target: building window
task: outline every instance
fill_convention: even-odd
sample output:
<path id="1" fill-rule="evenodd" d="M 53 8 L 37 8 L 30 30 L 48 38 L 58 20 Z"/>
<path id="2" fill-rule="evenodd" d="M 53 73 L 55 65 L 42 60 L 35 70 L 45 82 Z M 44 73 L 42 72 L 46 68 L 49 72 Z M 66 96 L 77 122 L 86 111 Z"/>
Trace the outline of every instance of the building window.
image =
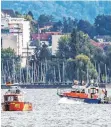
<path id="1" fill-rule="evenodd" d="M 1 33 L 9 33 L 9 29 L 1 29 Z"/>

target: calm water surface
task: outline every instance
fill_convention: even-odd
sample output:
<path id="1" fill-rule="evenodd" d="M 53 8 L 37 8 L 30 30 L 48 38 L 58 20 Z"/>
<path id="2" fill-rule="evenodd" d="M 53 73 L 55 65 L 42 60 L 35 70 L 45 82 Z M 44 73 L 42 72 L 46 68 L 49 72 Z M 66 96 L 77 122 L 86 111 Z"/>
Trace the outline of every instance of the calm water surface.
<path id="1" fill-rule="evenodd" d="M 2 111 L 1 114 L 1 126 L 4 127 L 111 127 L 111 105 L 107 104 L 108 105 L 99 104 L 101 105 L 95 104 L 86 104 L 78 102 L 75 102 L 71 100 L 67 100 L 66 98 L 60 99 L 56 94 L 57 89 L 32 89 L 28 90 L 27 89 L 23 90 L 25 91 L 27 96 L 25 97 L 27 101 L 29 101 L 33 103 L 33 111 L 27 112 L 28 111 L 20 112 L 6 112 Z M 6 90 L 1 90 L 3 95 Z M 109 94 L 111 95 L 111 90 L 109 90 Z"/>

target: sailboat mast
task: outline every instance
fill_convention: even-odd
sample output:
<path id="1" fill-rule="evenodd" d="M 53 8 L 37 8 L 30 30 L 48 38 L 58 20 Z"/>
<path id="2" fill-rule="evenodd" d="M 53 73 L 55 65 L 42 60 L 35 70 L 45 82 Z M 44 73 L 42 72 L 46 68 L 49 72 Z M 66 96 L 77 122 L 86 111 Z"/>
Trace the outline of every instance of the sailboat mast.
<path id="1" fill-rule="evenodd" d="M 106 84 L 107 82 L 107 68 L 105 63 L 105 78 L 106 76 L 105 80 L 106 78 Z"/>
<path id="2" fill-rule="evenodd" d="M 13 83 L 15 83 L 15 61 L 13 57 Z"/>
<path id="3" fill-rule="evenodd" d="M 65 71 L 64 64 L 64 60 L 63 63 L 63 83 L 64 81 L 64 69 Z"/>
<path id="4" fill-rule="evenodd" d="M 28 84 L 28 42 L 27 44 L 27 58 L 26 63 L 27 61 L 26 65 L 27 71 L 27 76 L 26 79 L 27 77 L 26 81 Z"/>
<path id="5" fill-rule="evenodd" d="M 58 66 L 59 78 L 59 84 L 61 82 L 61 78 L 60 71 L 60 66 L 58 61 Z"/>
<path id="6" fill-rule="evenodd" d="M 54 82 L 55 84 L 56 78 L 55 67 L 54 65 Z"/>
<path id="7" fill-rule="evenodd" d="M 100 84 L 100 64 L 98 64 L 98 74 L 99 72 L 98 80 Z"/>
<path id="8" fill-rule="evenodd" d="M 77 70 L 77 79 L 79 82 L 79 67 Z"/>
<path id="9" fill-rule="evenodd" d="M 89 76 L 88 65 L 87 66 L 87 85 L 89 82 Z"/>
<path id="10" fill-rule="evenodd" d="M 33 59 L 32 62 L 32 74 L 31 78 L 32 76 L 32 81 L 31 81 L 33 84 L 33 69 L 34 71 L 33 67 L 34 69 L 33 64 Z"/>
<path id="11" fill-rule="evenodd" d="M 37 77 L 38 76 L 37 80 L 39 83 L 40 80 L 39 79 L 40 75 L 38 74 L 40 74 L 39 69 L 39 63 L 37 67 L 38 72 L 37 75 L 38 73 Z"/>
<path id="12" fill-rule="evenodd" d="M 21 84 L 21 56 L 20 59 L 19 63 L 20 67 L 20 81 L 19 81 Z"/>

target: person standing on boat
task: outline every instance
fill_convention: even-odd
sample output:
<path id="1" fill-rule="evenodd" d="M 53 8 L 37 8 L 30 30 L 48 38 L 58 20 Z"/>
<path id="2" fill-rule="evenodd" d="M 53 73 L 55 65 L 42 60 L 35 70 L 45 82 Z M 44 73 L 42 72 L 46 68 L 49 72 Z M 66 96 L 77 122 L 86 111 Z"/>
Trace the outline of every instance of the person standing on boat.
<path id="1" fill-rule="evenodd" d="M 20 94 L 20 91 L 18 87 L 16 87 L 16 93 Z"/>
<path id="2" fill-rule="evenodd" d="M 79 90 L 79 85 L 77 80 L 74 80 L 74 86 L 73 84 L 72 88 L 77 91 Z"/>
<path id="3" fill-rule="evenodd" d="M 106 98 L 107 96 L 107 90 L 106 91 L 106 88 L 104 93 Z"/>

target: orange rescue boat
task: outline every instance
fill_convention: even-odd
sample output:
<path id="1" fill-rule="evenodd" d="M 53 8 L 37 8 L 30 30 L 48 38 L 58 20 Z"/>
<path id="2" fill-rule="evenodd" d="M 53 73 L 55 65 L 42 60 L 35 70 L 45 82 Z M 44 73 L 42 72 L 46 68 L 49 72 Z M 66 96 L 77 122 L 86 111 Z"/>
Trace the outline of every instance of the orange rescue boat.
<path id="1" fill-rule="evenodd" d="M 32 111 L 32 103 L 28 102 L 24 102 L 24 95 L 21 91 L 17 86 L 12 86 L 14 87 L 10 86 L 10 89 L 5 93 L 4 98 L 4 102 L 2 103 L 2 107 L 3 111 Z"/>

